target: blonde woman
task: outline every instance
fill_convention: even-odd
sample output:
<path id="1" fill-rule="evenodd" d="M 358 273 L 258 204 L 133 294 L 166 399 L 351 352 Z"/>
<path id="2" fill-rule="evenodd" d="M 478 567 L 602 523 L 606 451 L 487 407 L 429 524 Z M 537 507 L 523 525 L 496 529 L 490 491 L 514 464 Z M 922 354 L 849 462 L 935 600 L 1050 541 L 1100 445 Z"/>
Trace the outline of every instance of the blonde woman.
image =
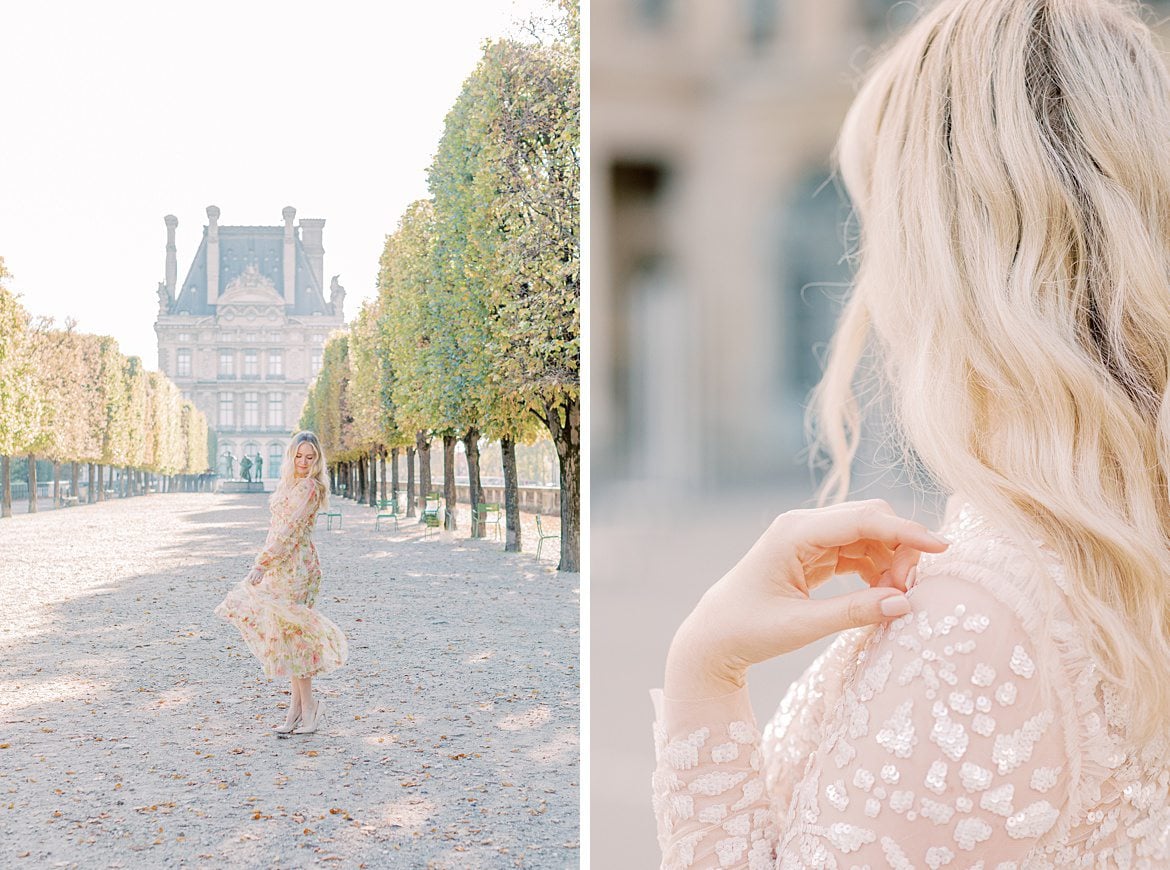
<path id="1" fill-rule="evenodd" d="M 312 678 L 340 667 L 347 659 L 347 639 L 337 626 L 314 608 L 321 582 L 320 564 L 311 537 L 318 511 L 326 506 L 328 481 L 325 462 L 318 438 L 306 430 L 295 435 L 287 448 L 278 485 L 270 498 L 271 522 L 267 539 L 248 576 L 217 606 L 215 613 L 235 625 L 269 677 L 290 677 L 292 698 L 284 724 L 275 729 L 279 736 L 314 733 L 323 724 L 324 700 L 314 700 Z"/>
<path id="2" fill-rule="evenodd" d="M 707 592 L 674 637 L 657 706 L 655 800 L 664 867 L 963 868 L 1170 867 L 1170 400 L 1170 80 L 1136 5 L 1104 0 L 946 0 L 934 4 L 876 61 L 844 123 L 837 158 L 861 225 L 859 270 L 819 392 L 819 430 L 832 462 L 827 494 L 844 499 L 861 422 L 852 386 L 862 360 L 877 358 L 899 434 L 952 498 L 940 537 L 873 501 L 782 514 L 745 557 Z M 848 628 L 792 689 L 761 734 L 744 687 L 748 666 Z M 808 592 L 833 574 L 856 572 L 868 588 L 836 599 L 810 601 Z"/>

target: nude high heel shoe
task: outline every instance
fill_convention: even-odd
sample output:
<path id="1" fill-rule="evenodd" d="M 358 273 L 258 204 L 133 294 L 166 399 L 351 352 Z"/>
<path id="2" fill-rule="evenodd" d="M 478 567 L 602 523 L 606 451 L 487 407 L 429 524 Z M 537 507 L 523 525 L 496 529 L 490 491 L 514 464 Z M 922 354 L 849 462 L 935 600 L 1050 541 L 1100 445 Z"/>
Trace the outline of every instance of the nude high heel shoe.
<path id="1" fill-rule="evenodd" d="M 299 724 L 291 733 L 296 734 L 311 734 L 316 733 L 322 723 L 324 715 L 324 699 L 320 698 L 317 702 L 311 724 L 306 723 L 303 714 Z"/>
<path id="2" fill-rule="evenodd" d="M 285 723 L 276 727 L 275 731 L 278 737 L 287 737 L 300 725 L 303 716 L 299 715 L 290 723 Z"/>

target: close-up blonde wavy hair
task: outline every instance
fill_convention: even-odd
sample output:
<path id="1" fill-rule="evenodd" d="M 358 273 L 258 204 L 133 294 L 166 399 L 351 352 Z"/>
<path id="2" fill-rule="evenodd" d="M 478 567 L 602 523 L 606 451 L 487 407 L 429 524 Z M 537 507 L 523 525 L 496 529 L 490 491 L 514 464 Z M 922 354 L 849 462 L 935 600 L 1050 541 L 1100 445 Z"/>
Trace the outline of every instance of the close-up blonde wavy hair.
<path id="1" fill-rule="evenodd" d="M 295 483 L 295 458 L 297 451 L 302 443 L 309 443 L 315 450 L 316 458 L 309 470 L 307 477 L 315 481 L 319 499 L 319 510 L 327 509 L 328 501 L 329 481 L 326 460 L 318 438 L 312 431 L 305 430 L 294 435 L 287 446 L 281 468 L 279 482 L 273 494 L 273 499 Z"/>
<path id="2" fill-rule="evenodd" d="M 1104 673 L 1133 705 L 1136 742 L 1165 733 L 1170 711 L 1170 207 L 1170 79 L 1137 4 L 1108 0 L 943 0 L 929 9 L 874 62 L 844 123 L 837 149 L 839 169 L 859 221 L 858 273 L 831 345 L 826 372 L 814 398 L 817 438 L 832 464 L 821 495 L 833 501 L 847 497 L 864 414 L 858 379 L 872 358 L 903 449 L 947 491 L 961 494 L 995 522 L 1055 550 L 1068 576 L 1070 605 Z"/>

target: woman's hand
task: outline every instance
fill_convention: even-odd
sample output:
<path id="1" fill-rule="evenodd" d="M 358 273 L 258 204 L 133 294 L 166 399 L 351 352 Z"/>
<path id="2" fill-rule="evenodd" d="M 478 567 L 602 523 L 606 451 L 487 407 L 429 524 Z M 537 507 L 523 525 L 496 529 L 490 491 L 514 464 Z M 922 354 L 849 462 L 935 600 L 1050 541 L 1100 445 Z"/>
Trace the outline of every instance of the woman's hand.
<path id="1" fill-rule="evenodd" d="M 257 585 L 262 581 L 264 573 L 262 569 L 255 567 L 253 567 L 245 579 L 252 585 Z"/>
<path id="2" fill-rule="evenodd" d="M 689 700 L 715 697 L 742 688 L 748 666 L 794 650 L 843 629 L 877 623 L 909 612 L 910 606 L 903 593 L 922 552 L 941 553 L 950 543 L 916 522 L 898 517 L 886 502 L 877 500 L 845 503 L 820 509 L 790 511 L 777 517 L 740 562 L 709 589 L 675 635 L 667 659 L 664 693 L 670 699 Z M 836 574 L 858 573 L 870 588 L 832 598 L 813 600 L 808 593 Z"/>

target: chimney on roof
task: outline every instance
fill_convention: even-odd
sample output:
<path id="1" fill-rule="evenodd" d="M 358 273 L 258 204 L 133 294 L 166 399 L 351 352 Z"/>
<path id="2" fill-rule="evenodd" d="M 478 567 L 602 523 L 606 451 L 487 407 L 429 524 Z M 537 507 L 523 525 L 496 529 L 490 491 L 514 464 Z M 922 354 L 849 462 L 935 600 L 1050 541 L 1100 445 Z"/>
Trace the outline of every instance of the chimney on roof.
<path id="1" fill-rule="evenodd" d="M 217 304 L 219 292 L 219 275 L 220 259 L 218 229 L 218 220 L 220 216 L 220 209 L 214 205 L 209 205 L 206 210 L 208 221 L 206 243 L 206 265 L 208 304 L 213 305 Z"/>
<path id="2" fill-rule="evenodd" d="M 167 230 L 166 256 L 165 269 L 165 283 L 170 299 L 174 299 L 176 295 L 177 267 L 177 252 L 175 236 L 178 220 L 175 215 L 165 215 L 164 220 Z"/>
<path id="3" fill-rule="evenodd" d="M 296 284 L 295 257 L 295 249 L 296 235 L 293 223 L 297 210 L 291 206 L 286 206 L 281 213 L 284 219 L 283 255 L 283 291 L 284 301 L 287 306 L 294 306 L 296 302 L 295 293 Z"/>
<path id="4" fill-rule="evenodd" d="M 299 222 L 302 243 L 311 269 L 317 281 L 318 286 L 324 289 L 323 278 L 323 258 L 325 251 L 322 244 L 322 231 L 325 223 L 325 219 L 310 219 L 302 218 Z"/>

